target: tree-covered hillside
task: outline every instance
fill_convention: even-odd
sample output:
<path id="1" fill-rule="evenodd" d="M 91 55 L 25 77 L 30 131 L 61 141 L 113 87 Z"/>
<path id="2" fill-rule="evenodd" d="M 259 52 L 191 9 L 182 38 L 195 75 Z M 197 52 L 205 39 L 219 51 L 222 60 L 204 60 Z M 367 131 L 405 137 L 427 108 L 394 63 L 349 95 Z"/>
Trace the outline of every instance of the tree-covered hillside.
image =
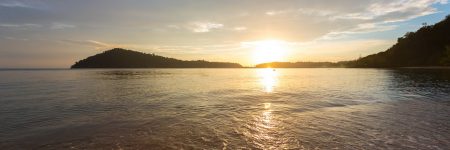
<path id="1" fill-rule="evenodd" d="M 426 25 L 415 32 L 409 32 L 403 37 L 398 38 L 398 42 L 386 51 L 364 57 L 347 64 L 348 67 L 404 67 L 437 66 L 450 66 L 450 16 L 448 16 L 443 21 L 429 26 Z"/>
<path id="2" fill-rule="evenodd" d="M 127 50 L 119 48 L 115 48 L 79 61 L 70 67 L 73 68 L 238 68 L 242 67 L 241 65 L 236 63 L 218 62 L 210 62 L 201 60 L 193 61 L 186 61 L 160 56 L 153 54 L 147 54 L 130 50 Z"/>

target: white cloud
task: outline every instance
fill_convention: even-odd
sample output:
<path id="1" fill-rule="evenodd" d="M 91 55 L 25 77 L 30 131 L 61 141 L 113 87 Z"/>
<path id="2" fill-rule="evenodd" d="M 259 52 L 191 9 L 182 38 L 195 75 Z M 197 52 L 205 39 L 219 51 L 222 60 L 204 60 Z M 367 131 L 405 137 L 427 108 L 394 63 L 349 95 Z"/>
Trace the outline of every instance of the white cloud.
<path id="1" fill-rule="evenodd" d="M 12 40 L 25 41 L 26 41 L 30 40 L 26 38 L 19 38 L 7 36 L 2 38 L 5 38 L 3 39 Z"/>
<path id="2" fill-rule="evenodd" d="M 436 8 L 432 7 L 432 5 L 437 3 L 440 4 L 446 4 L 448 0 L 395 0 L 391 1 L 381 1 L 369 4 L 363 11 L 357 12 L 345 13 L 341 13 L 332 17 L 331 19 L 345 19 L 350 20 L 354 19 L 359 20 L 374 20 L 382 22 L 396 22 L 403 21 L 418 17 L 427 15 L 432 14 L 437 12 Z"/>
<path id="3" fill-rule="evenodd" d="M 55 22 L 56 23 L 52 23 L 50 27 L 52 29 L 63 29 L 70 28 L 74 28 L 77 26 L 73 25 L 67 24 Z"/>
<path id="4" fill-rule="evenodd" d="M 38 28 L 47 27 L 51 29 L 61 29 L 74 28 L 77 26 L 68 24 L 60 23 L 54 22 L 56 23 L 53 23 L 48 26 L 44 26 L 40 24 L 29 23 L 19 24 L 14 24 L 2 23 L 0 24 L 0 28 L 5 28 L 22 29 L 33 29 Z"/>
<path id="5" fill-rule="evenodd" d="M 112 44 L 108 44 L 106 43 L 93 40 L 86 40 L 86 42 L 97 47 L 111 47 L 114 45 Z"/>
<path id="6" fill-rule="evenodd" d="M 0 6 L 5 7 L 9 7 L 14 8 L 14 7 L 29 8 L 34 8 L 30 5 L 28 5 L 24 3 L 17 1 L 6 1 L 4 2 L 0 2 Z"/>
<path id="7" fill-rule="evenodd" d="M 286 5 L 278 5 L 278 9 L 264 9 L 269 11 L 263 11 L 264 15 L 260 17 L 262 20 L 256 20 L 257 24 L 250 24 L 240 23 L 243 25 L 252 26 L 252 33 L 261 33 L 257 36 L 262 36 L 267 35 L 285 39 L 291 41 L 304 41 L 326 39 L 328 40 L 349 37 L 358 34 L 393 30 L 397 28 L 399 22 L 407 21 L 416 18 L 440 12 L 435 6 L 437 4 L 447 4 L 449 0 L 378 0 L 374 1 L 352 0 L 342 2 L 332 2 L 318 1 L 313 4 L 307 5 L 294 5 L 290 6 Z"/>
<path id="8" fill-rule="evenodd" d="M 172 25 L 167 25 L 168 28 L 177 29 L 181 29 L 183 27 L 179 27 L 181 26 L 170 24 Z"/>
<path id="9" fill-rule="evenodd" d="M 323 17 L 326 16 L 330 16 L 336 13 L 335 11 L 318 9 L 302 8 L 300 9 L 298 9 L 297 12 L 302 14 L 309 15 L 315 15 Z"/>
<path id="10" fill-rule="evenodd" d="M 282 11 L 269 11 L 265 13 L 266 15 L 273 16 L 278 14 Z"/>
<path id="11" fill-rule="evenodd" d="M 349 36 L 350 35 L 355 34 L 359 34 L 375 32 L 387 31 L 395 29 L 398 26 L 392 25 L 387 25 L 372 23 L 364 23 L 362 24 L 358 24 L 356 27 L 344 30 L 338 31 L 333 31 L 328 33 L 320 38 L 318 39 L 321 40 L 328 40 L 344 38 Z"/>
<path id="12" fill-rule="evenodd" d="M 214 29 L 219 29 L 224 27 L 224 25 L 219 23 L 209 22 L 193 22 L 189 24 L 188 27 L 192 32 L 201 33 L 209 32 Z"/>
<path id="13" fill-rule="evenodd" d="M 320 19 L 321 17 L 324 24 L 329 24 L 331 27 L 327 33 L 317 39 L 326 39 L 326 40 L 343 38 L 355 34 L 368 33 L 393 30 L 396 29 L 397 25 L 392 23 L 405 21 L 419 17 L 436 13 L 439 11 L 431 5 L 436 4 L 447 4 L 448 0 L 388 0 L 390 1 L 381 0 L 379 1 L 369 2 L 361 7 L 360 9 L 354 8 L 356 9 L 346 8 L 350 11 L 343 9 L 339 11 L 335 10 L 303 8 L 296 10 L 273 11 L 272 15 L 287 14 L 299 14 L 311 16 L 315 16 Z M 339 25 L 341 26 L 335 26 L 332 24 Z"/>
<path id="14" fill-rule="evenodd" d="M 14 8 L 18 8 L 35 9 L 42 9 L 47 8 L 43 1 L 37 0 L 2 0 L 0 3 L 0 7 Z"/>
<path id="15" fill-rule="evenodd" d="M 269 11 L 265 12 L 266 15 L 271 16 L 282 15 L 286 15 L 295 16 L 300 14 L 307 15 L 312 15 L 320 17 L 329 16 L 335 14 L 336 12 L 329 10 L 316 9 L 308 8 L 301 8 L 297 9 L 290 9 L 274 11 Z"/>
<path id="16" fill-rule="evenodd" d="M 0 27 L 7 28 L 25 29 L 38 28 L 42 27 L 42 25 L 29 23 L 24 23 L 26 24 L 0 24 Z"/>
<path id="17" fill-rule="evenodd" d="M 119 44 L 114 44 L 102 42 L 95 40 L 75 40 L 68 39 L 64 40 L 61 40 L 61 42 L 78 45 L 92 47 L 97 50 L 103 50 L 115 48 L 119 48 L 119 47 L 123 48 L 130 47 L 129 45 Z"/>
<path id="18" fill-rule="evenodd" d="M 233 30 L 238 31 L 243 31 L 247 30 L 247 27 L 244 27 L 240 26 L 238 27 L 234 27 Z"/>
<path id="19" fill-rule="evenodd" d="M 219 29 L 224 27 L 224 25 L 219 23 L 209 22 L 192 22 L 182 25 L 170 24 L 166 26 L 168 28 L 178 30 L 183 29 L 188 30 L 195 33 L 203 33 L 210 32 L 215 29 Z"/>

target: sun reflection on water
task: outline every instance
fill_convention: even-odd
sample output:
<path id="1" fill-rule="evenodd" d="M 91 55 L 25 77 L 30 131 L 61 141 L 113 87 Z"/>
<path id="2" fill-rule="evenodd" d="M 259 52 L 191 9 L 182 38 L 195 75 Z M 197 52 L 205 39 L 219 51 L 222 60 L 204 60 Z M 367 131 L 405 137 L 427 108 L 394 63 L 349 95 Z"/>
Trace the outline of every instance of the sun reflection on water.
<path id="1" fill-rule="evenodd" d="M 264 107 L 265 109 L 269 109 L 271 107 L 271 103 L 264 103 Z"/>
<path id="2" fill-rule="evenodd" d="M 272 116 L 271 112 L 272 110 L 270 109 L 271 105 L 271 103 L 264 103 L 264 109 L 265 109 L 262 114 L 262 122 L 265 128 L 271 128 L 271 122 Z"/>
<path id="3" fill-rule="evenodd" d="M 255 119 L 251 127 L 254 132 L 249 135 L 253 144 L 254 144 L 258 147 L 256 148 L 267 149 L 272 149 L 269 147 L 275 147 L 274 143 L 280 142 L 278 141 L 280 140 L 276 138 L 278 131 L 278 130 L 274 116 L 272 108 L 272 103 L 266 102 L 268 103 L 262 103 L 262 110 L 260 110 L 254 115 Z"/>
<path id="4" fill-rule="evenodd" d="M 262 119 L 264 127 L 267 128 L 271 128 L 271 122 L 272 116 L 271 111 L 264 111 L 262 115 Z"/>
<path id="5" fill-rule="evenodd" d="M 258 103 L 259 109 L 252 114 L 254 118 L 251 123 L 250 127 L 250 131 L 254 132 L 249 132 L 248 136 L 252 142 L 257 148 L 264 149 L 285 149 L 286 138 L 283 137 L 282 132 L 283 126 L 280 121 L 280 117 L 276 110 L 275 104 L 270 102 L 272 99 L 271 95 L 275 90 L 279 83 L 278 78 L 278 73 L 276 69 L 270 68 L 263 69 L 257 69 L 257 76 L 259 80 L 259 83 L 263 91 L 268 94 L 263 94 L 264 98 L 262 103 Z"/>
<path id="6" fill-rule="evenodd" d="M 273 92 L 274 88 L 278 82 L 277 79 L 278 74 L 277 73 L 274 69 L 270 68 L 265 68 L 267 69 L 259 69 L 258 68 L 257 73 L 260 78 L 260 82 L 263 86 L 264 87 L 264 91 L 269 93 Z"/>

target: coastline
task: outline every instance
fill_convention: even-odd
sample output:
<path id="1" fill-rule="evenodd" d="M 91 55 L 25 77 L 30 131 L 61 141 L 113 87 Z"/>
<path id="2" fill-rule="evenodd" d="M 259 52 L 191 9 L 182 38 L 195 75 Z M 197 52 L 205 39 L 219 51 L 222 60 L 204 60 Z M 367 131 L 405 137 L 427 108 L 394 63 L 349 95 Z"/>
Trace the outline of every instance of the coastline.
<path id="1" fill-rule="evenodd" d="M 450 66 L 427 66 L 423 67 L 401 67 L 399 68 L 406 69 L 450 69 Z"/>

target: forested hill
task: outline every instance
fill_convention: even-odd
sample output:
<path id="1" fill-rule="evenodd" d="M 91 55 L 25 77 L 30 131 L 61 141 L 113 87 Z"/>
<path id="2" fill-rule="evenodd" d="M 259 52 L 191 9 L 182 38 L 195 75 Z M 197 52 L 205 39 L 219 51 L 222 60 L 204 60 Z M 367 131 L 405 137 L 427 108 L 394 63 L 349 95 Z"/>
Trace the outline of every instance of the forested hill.
<path id="1" fill-rule="evenodd" d="M 426 25 L 415 32 L 409 32 L 403 37 L 398 38 L 398 42 L 386 51 L 364 57 L 347 64 L 348 67 L 409 67 L 432 66 L 450 66 L 450 16 L 447 16 L 444 20 L 434 25 L 426 26 Z"/>
<path id="2" fill-rule="evenodd" d="M 210 62 L 201 60 L 193 61 L 185 61 L 172 58 L 165 57 L 152 54 L 147 54 L 130 50 L 127 50 L 119 48 L 115 48 L 104 52 L 87 58 L 79 61 L 70 67 L 73 68 L 241 68 L 242 66 L 236 63 L 218 62 Z"/>
<path id="3" fill-rule="evenodd" d="M 345 63 L 348 63 L 346 62 L 340 62 L 336 63 L 330 62 L 272 62 L 268 63 L 264 63 L 256 65 L 256 68 L 330 68 L 345 67 Z"/>

